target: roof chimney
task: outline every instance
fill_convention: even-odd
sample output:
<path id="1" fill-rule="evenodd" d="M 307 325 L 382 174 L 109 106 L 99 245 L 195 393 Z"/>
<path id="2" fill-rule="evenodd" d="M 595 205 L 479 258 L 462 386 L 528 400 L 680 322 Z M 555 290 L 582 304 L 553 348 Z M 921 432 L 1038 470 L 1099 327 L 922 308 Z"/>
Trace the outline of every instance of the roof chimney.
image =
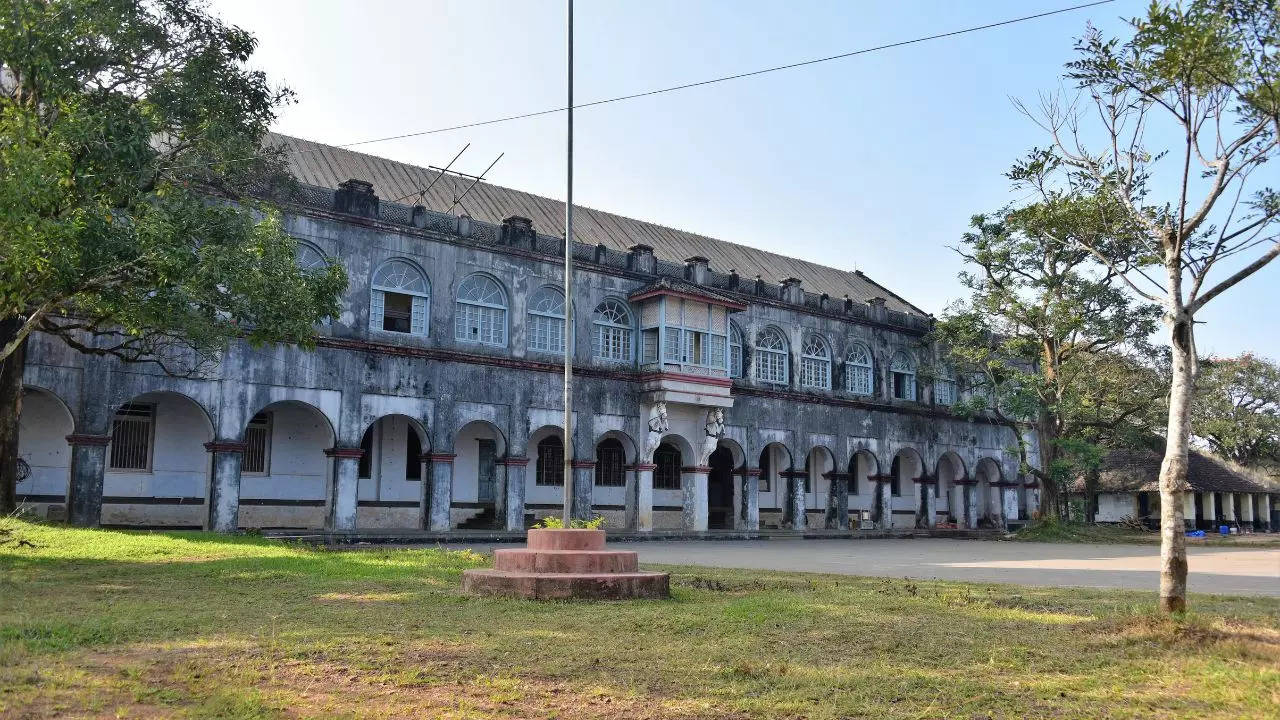
<path id="1" fill-rule="evenodd" d="M 523 216 L 512 215 L 503 219 L 501 227 L 501 244 L 529 249 L 533 249 L 536 235 L 532 224 L 532 220 Z"/>
<path id="2" fill-rule="evenodd" d="M 334 196 L 334 210 L 338 212 L 372 218 L 377 217 L 379 209 L 379 200 L 374 192 L 372 183 L 357 179 L 350 179 L 339 184 Z"/>
<path id="3" fill-rule="evenodd" d="M 794 304 L 804 304 L 804 292 L 801 286 L 801 280 L 793 277 L 789 277 L 781 280 L 782 290 L 782 301 Z"/>
<path id="4" fill-rule="evenodd" d="M 685 259 L 685 279 L 696 284 L 705 284 L 706 280 L 706 276 L 709 266 L 709 259 L 701 256 L 692 256 Z"/>
<path id="5" fill-rule="evenodd" d="M 645 244 L 636 244 L 629 247 L 628 265 L 628 269 L 638 272 L 652 274 L 655 272 L 655 260 L 652 247 Z"/>

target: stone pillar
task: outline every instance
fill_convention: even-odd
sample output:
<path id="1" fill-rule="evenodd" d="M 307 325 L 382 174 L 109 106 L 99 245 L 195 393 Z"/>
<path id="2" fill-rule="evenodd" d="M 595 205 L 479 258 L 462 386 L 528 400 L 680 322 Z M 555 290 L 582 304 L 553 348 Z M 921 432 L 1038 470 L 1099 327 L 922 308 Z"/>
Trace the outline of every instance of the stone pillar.
<path id="1" fill-rule="evenodd" d="M 326 525 L 328 530 L 341 531 L 352 531 L 356 528 L 358 479 L 359 463 L 364 451 L 357 447 L 334 447 L 326 450 L 325 454 L 332 458 L 333 464 L 330 493 L 330 505 Z"/>
<path id="2" fill-rule="evenodd" d="M 628 479 L 628 485 L 626 489 L 626 524 L 628 529 L 640 531 L 651 531 L 653 527 L 653 475 L 656 465 L 651 463 L 638 463 L 633 466 L 633 470 Z"/>
<path id="3" fill-rule="evenodd" d="M 1040 495 L 1040 486 L 1039 481 L 1030 481 L 1025 484 L 1025 488 L 1027 504 L 1027 517 L 1023 519 L 1028 521 L 1032 520 L 1039 509 Z M 1066 502 L 1065 497 L 1063 502 Z"/>
<path id="4" fill-rule="evenodd" d="M 1241 494 L 1241 511 L 1239 520 L 1242 525 L 1247 525 L 1252 529 L 1254 522 L 1254 502 L 1252 494 Z"/>
<path id="5" fill-rule="evenodd" d="M 882 474 L 869 478 L 875 481 L 875 493 L 873 514 L 876 518 L 876 528 L 882 530 L 889 530 L 892 526 L 892 500 L 891 477 Z"/>
<path id="6" fill-rule="evenodd" d="M 758 531 L 760 527 L 759 502 L 759 484 L 761 473 L 760 468 L 747 468 L 742 480 L 744 497 L 742 511 L 741 524 L 738 529 L 750 531 Z"/>
<path id="7" fill-rule="evenodd" d="M 829 529 L 849 530 L 849 477 L 848 473 L 833 472 L 828 474 L 829 480 L 829 491 L 827 501 L 827 510 L 825 520 L 825 527 Z"/>
<path id="8" fill-rule="evenodd" d="M 931 528 L 936 526 L 936 499 L 932 488 L 936 481 L 925 474 L 913 479 L 915 486 L 915 496 L 914 494 L 916 523 L 916 528 Z"/>
<path id="9" fill-rule="evenodd" d="M 525 510 L 526 468 L 530 461 L 528 457 L 508 457 L 501 462 L 505 468 L 506 479 L 504 513 L 498 516 L 506 531 L 521 531 L 525 529 Z"/>
<path id="10" fill-rule="evenodd" d="M 1194 492 L 1187 492 L 1183 494 L 1183 504 L 1184 526 L 1189 529 L 1194 529 L 1195 521 L 1195 496 Z"/>
<path id="11" fill-rule="evenodd" d="M 1263 494 L 1260 499 L 1260 509 L 1263 520 L 1264 528 L 1269 531 L 1276 531 L 1280 529 L 1272 525 L 1272 498 L 1270 494 Z"/>
<path id="12" fill-rule="evenodd" d="M 575 460 L 571 462 L 573 478 L 571 517 L 580 520 L 590 520 L 593 516 L 593 497 L 595 461 L 587 460 Z"/>
<path id="13" fill-rule="evenodd" d="M 73 525 L 83 527 L 96 527 L 101 524 L 102 504 L 107 447 L 112 437 L 108 435 L 71 434 L 65 437 L 71 448 L 71 459 L 70 476 L 67 496 L 68 520 Z"/>
<path id="14" fill-rule="evenodd" d="M 1205 522 L 1210 523 L 1212 531 L 1217 532 L 1216 524 L 1218 519 L 1216 504 L 1215 494 L 1211 492 L 1202 492 L 1202 509 Z"/>
<path id="15" fill-rule="evenodd" d="M 806 498 L 806 472 L 791 470 L 780 474 L 788 479 L 786 507 L 787 524 L 790 529 L 801 531 L 805 529 L 807 525 Z"/>
<path id="16" fill-rule="evenodd" d="M 1239 520 L 1236 516 L 1234 498 L 1236 494 L 1227 492 L 1222 495 L 1223 504 L 1222 513 L 1222 518 L 1228 523 Z"/>
<path id="17" fill-rule="evenodd" d="M 215 532 L 230 533 L 238 530 L 238 511 L 241 481 L 241 463 L 246 443 L 235 441 L 215 441 L 206 443 L 204 447 L 212 456 L 212 465 L 208 494 L 206 528 Z"/>
<path id="18" fill-rule="evenodd" d="M 694 531 L 699 532 L 706 531 L 708 527 L 708 475 L 710 468 L 706 466 L 691 466 L 681 468 L 681 474 L 683 501 L 682 514 L 682 528 L 687 531 Z"/>
<path id="19" fill-rule="evenodd" d="M 428 456 L 430 463 L 430 500 L 427 529 L 433 531 L 448 531 L 452 529 L 451 508 L 452 496 L 453 462 L 456 456 L 452 453 L 433 453 Z"/>
<path id="20" fill-rule="evenodd" d="M 967 529 L 977 529 L 980 517 L 978 505 L 978 495 L 976 481 L 966 480 L 960 487 L 960 512 L 956 514 L 958 522 Z"/>
<path id="21" fill-rule="evenodd" d="M 1000 490 L 1002 503 L 1002 514 L 1003 524 L 1007 529 L 1009 521 L 1019 519 L 1018 507 L 1017 486 L 1020 483 L 1011 483 L 1003 483 Z"/>

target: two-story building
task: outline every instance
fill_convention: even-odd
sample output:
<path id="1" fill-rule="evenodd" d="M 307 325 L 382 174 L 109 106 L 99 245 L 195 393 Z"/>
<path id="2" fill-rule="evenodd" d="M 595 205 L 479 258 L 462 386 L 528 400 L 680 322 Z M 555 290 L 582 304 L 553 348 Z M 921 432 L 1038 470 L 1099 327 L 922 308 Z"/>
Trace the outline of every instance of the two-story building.
<path id="1" fill-rule="evenodd" d="M 321 326 L 318 348 L 232 346 L 204 379 L 170 378 L 156 368 L 83 355 L 47 338 L 34 335 L 28 352 L 19 448 L 32 473 L 19 487 L 20 499 L 36 512 L 85 524 L 235 528 L 518 528 L 562 508 L 563 483 L 570 482 L 575 515 L 604 514 L 610 527 L 629 529 L 893 526 L 1001 526 L 1027 518 L 1037 490 L 1019 476 L 1012 432 L 989 421 L 956 417 L 949 408 L 964 389 L 936 367 L 926 337 L 932 318 L 867 276 L 582 207 L 571 245 L 576 269 L 572 298 L 563 294 L 563 203 L 483 182 L 470 189 L 458 178 L 381 158 L 276 135 L 269 140 L 286 147 L 300 186 L 277 200 L 304 267 L 337 260 L 351 279 L 340 313 Z M 562 436 L 562 354 L 570 343 L 576 378 L 573 437 Z M 573 477 L 563 478 L 563 454 L 571 455 Z M 840 243 L 844 227 L 831 229 L 831 242 Z"/>

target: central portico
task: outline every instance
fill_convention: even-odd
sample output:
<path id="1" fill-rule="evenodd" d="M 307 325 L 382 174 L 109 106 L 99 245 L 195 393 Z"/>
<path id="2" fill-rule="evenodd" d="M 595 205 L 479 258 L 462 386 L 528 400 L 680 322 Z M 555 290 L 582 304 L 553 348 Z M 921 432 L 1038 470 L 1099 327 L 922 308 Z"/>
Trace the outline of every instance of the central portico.
<path id="1" fill-rule="evenodd" d="M 628 517 L 628 526 L 643 530 L 652 529 L 655 457 L 668 441 L 677 443 L 680 457 L 695 462 L 679 467 L 683 529 L 697 531 L 707 530 L 709 512 L 708 463 L 725 431 L 724 411 L 732 407 L 730 364 L 730 314 L 747 309 L 744 304 L 690 283 L 667 277 L 632 294 L 629 299 L 640 310 L 641 324 L 640 365 L 641 373 L 640 403 L 647 419 L 646 436 L 629 494 L 628 508 L 634 508 L 634 517 Z M 706 267 L 707 259 L 693 256 L 685 264 L 695 270 Z M 688 447 L 684 438 L 702 438 L 700 447 Z"/>

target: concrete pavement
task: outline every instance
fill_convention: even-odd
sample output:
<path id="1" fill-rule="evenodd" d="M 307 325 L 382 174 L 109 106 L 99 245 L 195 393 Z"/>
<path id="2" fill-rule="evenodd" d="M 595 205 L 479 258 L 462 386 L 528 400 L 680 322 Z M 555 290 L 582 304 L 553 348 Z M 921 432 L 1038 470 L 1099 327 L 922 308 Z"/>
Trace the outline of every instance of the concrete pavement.
<path id="1" fill-rule="evenodd" d="M 1159 547 L 1152 545 L 1112 545 L 1006 542 L 936 539 L 848 540 L 794 540 L 777 539 L 760 541 L 677 541 L 616 544 L 621 548 L 638 550 L 641 563 L 683 564 L 735 568 L 814 572 L 851 575 L 1009 583 L 1048 586 L 1073 586 L 1151 590 L 1158 589 Z M 1239 548 L 1193 547 L 1189 549 L 1189 592 L 1280 597 L 1280 548 Z"/>

